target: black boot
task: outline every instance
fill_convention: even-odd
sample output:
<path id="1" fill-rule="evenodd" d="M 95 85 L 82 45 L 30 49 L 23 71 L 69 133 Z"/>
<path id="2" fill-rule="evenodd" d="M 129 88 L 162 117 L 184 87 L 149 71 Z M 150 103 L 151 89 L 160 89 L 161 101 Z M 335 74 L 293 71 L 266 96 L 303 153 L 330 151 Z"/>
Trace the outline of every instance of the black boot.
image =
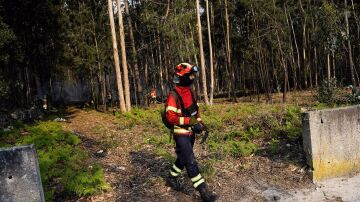
<path id="1" fill-rule="evenodd" d="M 181 181 L 180 177 L 178 177 L 168 176 L 166 180 L 166 185 L 170 187 L 176 191 L 181 191 L 183 187 L 182 181 Z"/>
<path id="2" fill-rule="evenodd" d="M 201 198 L 204 202 L 213 202 L 217 200 L 218 196 L 209 190 L 207 186 L 204 184 L 203 186 L 199 186 L 198 190 L 200 194 Z"/>

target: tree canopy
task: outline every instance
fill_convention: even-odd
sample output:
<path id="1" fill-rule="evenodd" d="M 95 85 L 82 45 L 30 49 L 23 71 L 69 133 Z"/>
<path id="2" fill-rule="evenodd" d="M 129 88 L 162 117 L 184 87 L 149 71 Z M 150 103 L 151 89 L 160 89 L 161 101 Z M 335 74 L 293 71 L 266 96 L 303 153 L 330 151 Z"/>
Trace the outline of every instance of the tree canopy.
<path id="1" fill-rule="evenodd" d="M 253 1 L 249 0 L 209 0 L 208 13 L 205 1 L 200 1 L 200 10 L 205 61 L 206 76 L 210 79 L 210 59 L 208 26 L 212 42 L 214 71 L 214 97 L 225 96 L 234 97 L 252 93 L 267 93 L 269 103 L 273 92 L 283 92 L 285 102 L 287 91 L 317 87 L 321 81 L 335 78 L 344 84 L 359 84 L 360 33 L 359 18 L 360 4 L 354 1 L 274 0 Z M 97 105 L 105 104 L 105 96 L 110 93 L 117 100 L 117 90 L 107 3 L 103 1 L 45 0 L 41 1 L 19 0 L 8 1 L 0 0 L 0 97 L 3 105 L 18 107 L 30 106 L 35 100 L 47 95 L 57 102 L 63 102 L 62 90 L 67 82 L 77 83 L 85 89 L 81 98 L 87 101 L 91 100 Z M 128 2 L 128 13 L 125 8 L 124 0 L 119 11 L 114 0 L 114 18 L 117 23 L 117 12 L 122 12 L 124 19 L 124 30 L 131 101 L 132 105 L 146 105 L 146 99 L 151 89 L 156 88 L 162 100 L 172 85 L 172 75 L 174 66 L 181 62 L 188 62 L 200 66 L 199 38 L 197 34 L 196 7 L 195 1 L 187 0 L 133 0 Z M 197 95 L 201 97 L 204 93 L 203 84 L 199 81 L 195 86 Z M 210 86 L 211 80 L 207 79 L 206 84 Z M 115 30 L 119 34 L 119 24 Z"/>

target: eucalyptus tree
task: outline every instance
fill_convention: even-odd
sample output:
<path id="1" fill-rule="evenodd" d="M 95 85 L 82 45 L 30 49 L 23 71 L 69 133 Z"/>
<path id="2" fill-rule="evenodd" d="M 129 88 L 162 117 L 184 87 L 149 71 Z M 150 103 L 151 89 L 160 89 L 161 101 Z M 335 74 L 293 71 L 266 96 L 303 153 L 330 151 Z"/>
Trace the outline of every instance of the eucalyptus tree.
<path id="1" fill-rule="evenodd" d="M 347 41 L 349 60 L 350 67 L 351 79 L 353 86 L 357 86 L 357 82 L 355 80 L 354 65 L 352 53 L 352 46 L 350 40 L 349 22 L 348 16 L 349 10 L 348 12 L 348 7 L 347 0 L 344 0 L 344 5 L 345 9 L 344 13 L 345 23 L 346 27 Z"/>
<path id="2" fill-rule="evenodd" d="M 117 81 L 118 92 L 120 101 L 120 109 L 122 112 L 126 112 L 127 110 L 125 102 L 123 89 L 121 72 L 119 63 L 119 59 L 118 52 L 116 36 L 114 19 L 113 8 L 112 3 L 113 5 L 112 0 L 108 0 L 108 4 L 109 18 L 110 22 L 112 39 L 114 60 L 116 73 Z"/>
<path id="3" fill-rule="evenodd" d="M 202 81 L 202 85 L 204 101 L 206 105 L 209 105 L 208 97 L 207 92 L 206 76 L 205 63 L 203 47 L 202 33 L 202 29 L 200 17 L 200 9 L 199 0 L 196 0 L 196 7 L 197 21 L 198 37 L 199 45 L 200 57 Z"/>
<path id="4" fill-rule="evenodd" d="M 129 83 L 128 73 L 127 60 L 126 53 L 125 38 L 125 34 L 123 21 L 121 5 L 120 0 L 116 0 L 117 4 L 118 23 L 119 29 L 120 40 L 121 52 L 121 58 L 123 71 L 124 77 L 124 90 L 126 110 L 129 111 L 131 110 L 130 88 Z"/>
<path id="5" fill-rule="evenodd" d="M 214 86 L 214 75 L 213 58 L 213 53 L 211 32 L 211 28 L 209 12 L 209 0 L 206 0 L 206 11 L 207 23 L 208 35 L 209 51 L 209 55 L 210 73 L 210 97 L 209 102 L 211 106 L 213 104 Z"/>
<path id="6" fill-rule="evenodd" d="M 127 0 L 125 0 L 125 11 L 127 15 L 128 28 L 129 32 L 129 36 L 131 44 L 131 48 L 132 52 L 131 57 L 131 62 L 132 62 L 135 74 L 136 85 L 137 95 L 138 100 L 136 102 L 143 106 L 145 105 L 145 100 L 143 94 L 143 88 L 141 83 L 140 76 L 139 68 L 137 60 L 137 54 L 135 40 L 133 31 L 133 27 L 130 13 L 129 8 L 129 1 Z"/>

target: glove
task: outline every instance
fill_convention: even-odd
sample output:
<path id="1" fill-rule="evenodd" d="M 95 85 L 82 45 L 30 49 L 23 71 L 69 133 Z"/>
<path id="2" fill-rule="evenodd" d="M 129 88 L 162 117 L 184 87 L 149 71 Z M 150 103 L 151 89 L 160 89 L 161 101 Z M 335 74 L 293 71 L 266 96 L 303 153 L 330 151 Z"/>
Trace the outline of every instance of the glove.
<path id="1" fill-rule="evenodd" d="M 196 123 L 196 124 L 192 126 L 192 130 L 195 134 L 199 134 L 203 132 L 202 131 L 205 129 L 204 125 L 203 125 L 199 122 Z"/>
<path id="2" fill-rule="evenodd" d="M 199 123 L 196 117 L 191 117 L 189 123 L 190 126 L 194 126 L 195 124 Z"/>

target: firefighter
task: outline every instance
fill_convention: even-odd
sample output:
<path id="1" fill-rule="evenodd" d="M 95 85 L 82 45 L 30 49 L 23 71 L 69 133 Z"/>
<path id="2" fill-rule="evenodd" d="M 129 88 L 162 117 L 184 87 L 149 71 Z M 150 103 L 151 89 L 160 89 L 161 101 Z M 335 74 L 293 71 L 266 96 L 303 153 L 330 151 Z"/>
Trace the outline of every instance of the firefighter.
<path id="1" fill-rule="evenodd" d="M 182 63 L 176 66 L 173 81 L 175 85 L 174 93 L 169 93 L 165 106 L 166 118 L 170 124 L 174 126 L 173 129 L 174 139 L 176 147 L 175 150 L 177 158 L 170 170 L 169 176 L 166 183 L 176 190 L 181 190 L 181 184 L 178 177 L 183 169 L 186 168 L 187 173 L 192 182 L 194 188 L 198 190 L 203 201 L 215 201 L 218 197 L 210 191 L 206 184 L 202 175 L 200 174 L 193 150 L 193 146 L 195 141 L 195 134 L 201 133 L 205 128 L 204 124 L 201 120 L 196 99 L 190 87 L 195 78 L 195 74 L 199 71 L 196 66 L 186 63 Z M 177 96 L 173 95 L 175 92 Z"/>
<path id="2" fill-rule="evenodd" d="M 152 88 L 150 92 L 150 103 L 156 104 L 157 102 L 156 97 L 157 99 L 157 93 L 155 88 Z"/>

